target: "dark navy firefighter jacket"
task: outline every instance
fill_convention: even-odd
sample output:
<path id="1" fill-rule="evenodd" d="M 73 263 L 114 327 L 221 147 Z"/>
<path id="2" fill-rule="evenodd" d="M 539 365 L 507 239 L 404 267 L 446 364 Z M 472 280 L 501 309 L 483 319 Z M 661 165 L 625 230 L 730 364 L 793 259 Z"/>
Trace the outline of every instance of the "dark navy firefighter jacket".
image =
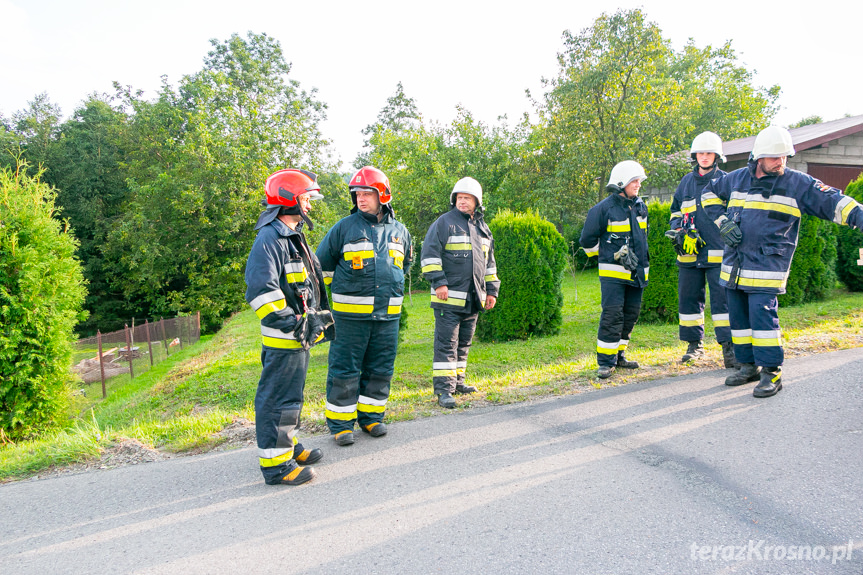
<path id="1" fill-rule="evenodd" d="M 321 264 L 325 283 L 330 286 L 333 300 L 333 315 L 343 319 L 383 320 L 399 320 L 404 296 L 405 270 L 409 270 L 412 258 L 412 240 L 407 228 L 393 217 L 392 211 L 385 205 L 383 220 L 379 223 L 377 215 L 367 214 L 358 210 L 337 222 L 328 232 L 316 251 Z"/>
<path id="2" fill-rule="evenodd" d="M 431 285 L 431 307 L 436 309 L 471 310 L 470 300 L 472 292 L 477 295 L 480 309 L 484 308 L 486 295 L 498 297 L 500 282 L 497 274 L 492 234 L 479 211 L 471 216 L 454 208 L 439 217 L 428 230 L 423 244 L 421 258 L 422 273 Z M 449 288 L 448 299 L 444 301 L 436 298 L 435 289 L 445 285 Z"/>
<path id="3" fill-rule="evenodd" d="M 600 280 L 640 287 L 644 287 L 648 284 L 649 268 L 649 258 L 647 237 L 648 229 L 648 212 L 647 207 L 641 198 L 628 199 L 623 197 L 618 193 L 612 193 L 589 210 L 580 238 L 580 243 L 589 257 L 598 257 Z M 635 273 L 628 271 L 614 259 L 614 254 L 626 243 L 638 259 L 638 268 Z"/>
<path id="4" fill-rule="evenodd" d="M 678 267 L 712 268 L 721 266 L 725 245 L 716 227 L 705 211 L 705 206 L 725 206 L 725 202 L 710 191 L 704 193 L 704 188 L 711 180 L 724 177 L 727 173 L 715 167 L 703 176 L 699 174 L 697 164 L 693 171 L 683 177 L 675 192 L 671 206 L 670 229 L 674 230 L 692 226 L 707 244 L 698 249 L 698 254 L 685 254 L 676 256 Z"/>
<path id="5" fill-rule="evenodd" d="M 782 176 L 755 177 L 756 162 L 751 160 L 747 166 L 731 172 L 724 178 L 711 181 L 705 189 L 727 203 L 727 211 L 720 205 L 706 206 L 707 215 L 719 226 L 723 215 L 736 222 L 742 233 L 742 241 L 734 248 L 725 247 L 719 284 L 744 291 L 781 294 L 785 292 L 792 257 L 797 246 L 801 215 L 806 214 L 858 229 L 863 228 L 863 209 L 854 199 L 807 174 L 788 168 Z"/>

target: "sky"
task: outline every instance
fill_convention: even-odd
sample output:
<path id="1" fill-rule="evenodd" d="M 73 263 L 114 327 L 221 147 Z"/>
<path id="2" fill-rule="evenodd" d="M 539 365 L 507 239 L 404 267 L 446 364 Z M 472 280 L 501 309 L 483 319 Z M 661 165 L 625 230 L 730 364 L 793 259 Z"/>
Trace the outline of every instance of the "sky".
<path id="1" fill-rule="evenodd" d="M 578 34 L 603 13 L 640 7 L 678 51 L 691 37 L 698 47 L 720 46 L 730 39 L 742 65 L 755 72 L 755 85 L 782 87 L 775 124 L 786 125 L 815 114 L 827 120 L 863 114 L 863 78 L 858 28 L 863 18 L 863 3 L 833 0 L 768 2 L 731 0 L 715 2 L 643 1 L 459 1 L 415 2 L 379 0 L 353 1 L 234 1 L 0 0 L 0 51 L 4 65 L 0 81 L 0 113 L 8 119 L 42 91 L 68 116 L 92 93 L 113 93 L 112 81 L 143 90 L 145 97 L 154 98 L 165 75 L 174 86 L 183 75 L 200 71 L 212 39 L 225 40 L 233 34 L 264 33 L 278 40 L 292 68 L 290 76 L 306 90 L 317 88 L 317 98 L 329 106 L 323 132 L 346 171 L 363 145 L 362 129 L 373 122 L 400 80 L 425 120 L 449 124 L 460 104 L 480 120 L 492 125 L 504 114 L 513 123 L 534 109 L 525 91 L 538 99 L 543 93 L 542 79 L 556 76 L 564 29 Z"/>

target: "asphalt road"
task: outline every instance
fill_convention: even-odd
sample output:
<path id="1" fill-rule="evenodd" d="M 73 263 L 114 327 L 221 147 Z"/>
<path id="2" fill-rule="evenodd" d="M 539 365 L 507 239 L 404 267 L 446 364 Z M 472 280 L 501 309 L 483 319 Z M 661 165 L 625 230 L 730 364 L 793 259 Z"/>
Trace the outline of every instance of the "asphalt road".
<path id="1" fill-rule="evenodd" d="M 325 435 L 303 440 L 326 451 L 315 481 L 300 487 L 263 485 L 253 448 L 0 486 L 0 573 L 363 573 L 800 573 L 863 574 L 863 348 L 790 360 L 785 367 L 783 392 L 770 399 L 753 399 L 750 385 L 731 389 L 721 384 L 728 372 L 720 371 L 616 387 L 520 405 L 460 411 L 418 421 L 392 424 L 387 437 L 375 439 L 359 433 L 356 445 L 340 449 Z"/>

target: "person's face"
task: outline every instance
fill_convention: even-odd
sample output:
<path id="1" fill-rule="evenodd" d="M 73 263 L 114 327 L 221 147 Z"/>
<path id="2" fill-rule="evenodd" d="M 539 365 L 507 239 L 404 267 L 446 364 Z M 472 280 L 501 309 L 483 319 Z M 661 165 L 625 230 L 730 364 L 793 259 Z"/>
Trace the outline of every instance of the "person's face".
<path id="1" fill-rule="evenodd" d="M 711 152 L 696 152 L 696 160 L 699 167 L 703 169 L 708 169 L 712 167 L 715 161 L 715 153 Z"/>
<path id="2" fill-rule="evenodd" d="M 456 208 L 461 212 L 467 214 L 473 214 L 476 208 L 477 201 L 473 195 L 464 193 L 458 193 L 456 196 Z"/>
<path id="3" fill-rule="evenodd" d="M 298 200 L 299 206 L 302 211 L 307 214 L 311 209 L 311 203 L 310 194 L 304 194 L 299 196 Z"/>
<path id="4" fill-rule="evenodd" d="M 379 193 L 375 190 L 369 190 L 359 189 L 355 191 L 358 209 L 362 212 L 376 215 L 379 210 L 380 204 Z"/>
<path id="5" fill-rule="evenodd" d="M 758 161 L 761 167 L 762 172 L 768 175 L 780 176 L 784 174 L 787 160 L 786 155 L 781 157 L 773 158 L 760 158 Z"/>
<path id="6" fill-rule="evenodd" d="M 634 198 L 638 196 L 639 191 L 641 187 L 641 182 L 639 179 L 635 179 L 624 187 L 624 195 L 628 198 Z"/>

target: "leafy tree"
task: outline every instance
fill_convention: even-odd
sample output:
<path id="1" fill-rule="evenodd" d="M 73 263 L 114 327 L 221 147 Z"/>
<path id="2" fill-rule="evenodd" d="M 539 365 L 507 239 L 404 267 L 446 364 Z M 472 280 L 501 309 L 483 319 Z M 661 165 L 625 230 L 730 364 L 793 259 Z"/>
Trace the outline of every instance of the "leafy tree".
<path id="1" fill-rule="evenodd" d="M 129 119 L 123 111 L 112 106 L 106 98 L 94 96 L 88 98 L 60 128 L 51 156 L 50 168 L 45 181 L 58 190 L 57 202 L 62 217 L 67 220 L 80 244 L 78 255 L 84 265 L 84 275 L 90 289 L 84 304 L 90 318 L 77 328 L 85 335 L 93 335 L 98 327 L 104 332 L 123 328 L 123 323 L 141 312 L 122 293 L 112 290 L 112 279 L 107 272 L 102 251 L 111 225 L 122 215 L 122 203 L 127 199 L 126 170 L 121 166 L 125 160 L 125 141 Z"/>
<path id="2" fill-rule="evenodd" d="M 243 268 L 254 237 L 252 227 L 261 210 L 264 180 L 277 168 L 292 167 L 331 172 L 327 141 L 321 135 L 319 126 L 325 117 L 325 105 L 289 77 L 290 68 L 276 39 L 250 32 L 246 40 L 235 35 L 223 42 L 213 41 L 201 72 L 183 77 L 176 89 L 165 80 L 156 101 L 146 101 L 128 89 L 119 91 L 125 105 L 134 113 L 130 128 L 128 156 L 130 197 L 125 216 L 113 227 L 108 240 L 108 253 L 114 263 L 115 285 L 127 295 L 143 303 L 150 316 L 200 310 L 204 329 L 213 330 L 224 318 L 244 305 Z"/>
<path id="3" fill-rule="evenodd" d="M 824 122 L 823 118 L 819 115 L 812 115 L 805 117 L 787 127 L 789 128 L 795 128 L 822 123 Z"/>
<path id="4" fill-rule="evenodd" d="M 407 96 L 404 92 L 402 82 L 398 82 L 395 94 L 387 99 L 387 103 L 380 111 L 376 122 L 367 126 L 360 132 L 365 136 L 369 137 L 364 141 L 364 150 L 360 152 L 354 162 L 354 167 L 358 169 L 371 163 L 370 153 L 372 145 L 370 139 L 379 133 L 387 130 L 397 133 L 402 133 L 408 130 L 418 128 L 421 124 L 421 118 L 414 99 Z"/>
<path id="5" fill-rule="evenodd" d="M 863 291 L 863 267 L 857 263 L 863 256 L 863 232 L 843 225 L 836 230 L 838 241 L 838 251 L 836 265 L 837 276 L 846 286 L 850 291 Z M 845 193 L 863 205 L 863 174 L 847 186 Z"/>
<path id="6" fill-rule="evenodd" d="M 559 213 L 558 227 L 579 223 L 588 209 L 605 195 L 604 187 L 612 167 L 620 161 L 631 158 L 639 161 L 649 170 L 661 171 L 671 153 L 686 148 L 694 135 L 710 128 L 726 138 L 753 133 L 765 125 L 775 112 L 774 102 L 779 92 L 778 86 L 765 90 L 751 86 L 752 74 L 738 65 L 730 43 L 717 50 L 708 47 L 700 51 L 690 42 L 679 55 L 674 52 L 656 24 L 648 21 L 642 11 L 638 9 L 601 15 L 591 27 L 576 35 L 564 31 L 564 50 L 558 57 L 560 67 L 557 77 L 545 82 L 549 90 L 537 105 L 541 121 L 535 132 L 541 154 L 541 184 L 536 187 L 544 204 Z"/>
<path id="7" fill-rule="evenodd" d="M 47 93 L 42 92 L 28 103 L 28 108 L 14 113 L 12 119 L 12 124 L 24 157 L 30 165 L 43 166 L 50 164 L 51 154 L 60 128 L 61 110 L 57 105 L 51 103 Z"/>
<path id="8" fill-rule="evenodd" d="M 67 386 L 74 326 L 78 320 L 85 289 L 80 265 L 74 256 L 76 242 L 63 224 L 53 217 L 55 192 L 36 178 L 29 177 L 23 165 L 14 172 L 0 169 L 0 327 L 0 431 L 13 439 L 24 438 L 56 422 L 63 413 L 68 396 Z"/>

